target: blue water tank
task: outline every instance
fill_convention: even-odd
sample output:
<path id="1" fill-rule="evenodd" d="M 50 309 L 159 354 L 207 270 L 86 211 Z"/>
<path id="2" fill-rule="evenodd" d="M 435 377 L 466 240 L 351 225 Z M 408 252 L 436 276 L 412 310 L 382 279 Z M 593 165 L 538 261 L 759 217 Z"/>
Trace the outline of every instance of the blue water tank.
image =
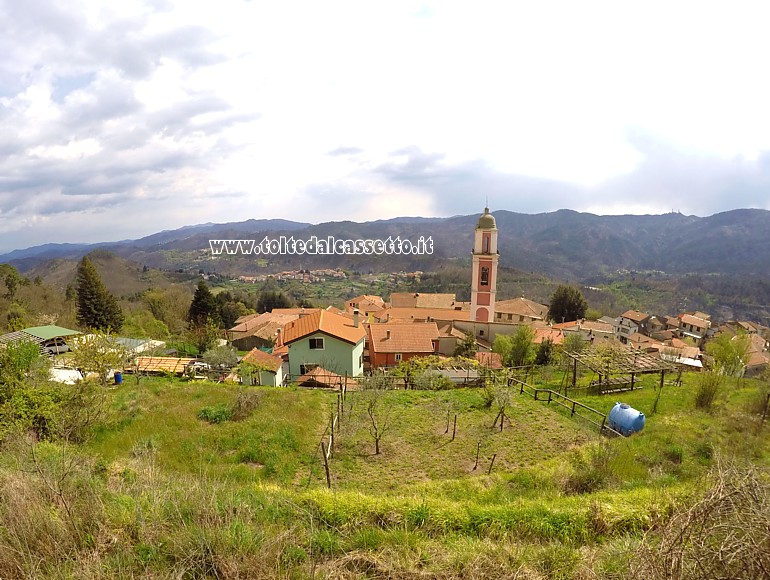
<path id="1" fill-rule="evenodd" d="M 645 424 L 645 415 L 641 412 L 624 403 L 617 402 L 611 410 L 608 419 L 608 423 L 611 428 L 625 436 L 641 431 Z"/>
<path id="2" fill-rule="evenodd" d="M 122 383 L 122 373 L 118 371 L 117 370 L 114 374 L 114 382 L 117 386 L 118 385 Z"/>

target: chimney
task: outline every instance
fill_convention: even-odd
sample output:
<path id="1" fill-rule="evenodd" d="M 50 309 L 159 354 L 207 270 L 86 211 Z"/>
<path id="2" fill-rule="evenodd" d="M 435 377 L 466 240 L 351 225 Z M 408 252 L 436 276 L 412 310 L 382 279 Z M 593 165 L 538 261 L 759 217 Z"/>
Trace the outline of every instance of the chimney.
<path id="1" fill-rule="evenodd" d="M 306 316 L 305 308 L 303 307 L 301 307 L 299 317 L 302 318 Z"/>
<path id="2" fill-rule="evenodd" d="M 390 330 L 386 330 L 386 340 L 389 340 L 391 337 L 391 332 Z"/>
<path id="3" fill-rule="evenodd" d="M 282 337 L 282 330 L 283 329 L 279 328 L 276 331 L 276 336 L 277 334 L 275 345 L 276 348 L 283 346 Z"/>
<path id="4" fill-rule="evenodd" d="M 354 308 L 353 311 L 353 323 L 354 327 L 358 328 L 359 326 L 359 312 L 358 308 Z"/>

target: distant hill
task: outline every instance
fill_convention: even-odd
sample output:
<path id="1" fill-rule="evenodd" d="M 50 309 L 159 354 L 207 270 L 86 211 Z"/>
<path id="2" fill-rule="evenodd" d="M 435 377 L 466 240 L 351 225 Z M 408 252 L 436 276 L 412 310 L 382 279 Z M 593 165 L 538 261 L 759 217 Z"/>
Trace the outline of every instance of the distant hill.
<path id="1" fill-rule="evenodd" d="M 622 270 L 641 271 L 657 270 L 672 273 L 763 275 L 770 261 L 770 211 L 741 209 L 702 218 L 683 214 L 602 216 L 566 210 L 532 215 L 501 210 L 493 212 L 500 232 L 500 264 L 521 270 L 541 273 L 559 279 L 579 281 Z M 98 245 L 120 256 L 149 266 L 167 269 L 194 268 L 237 275 L 290 269 L 336 267 L 364 271 L 432 270 L 449 260 L 468 258 L 472 247 L 472 234 L 479 215 L 444 218 L 400 218 L 362 223 L 346 221 L 313 225 L 285 220 L 252 220 L 222 224 L 205 224 L 162 232 L 137 240 Z M 421 235 L 433 237 L 434 256 L 271 256 L 266 264 L 253 256 L 226 256 L 212 258 L 208 239 L 261 239 L 266 235 L 277 236 L 282 234 L 306 239 L 313 235 L 321 237 L 332 235 L 338 238 L 385 238 L 392 236 L 415 239 Z M 27 272 L 50 258 L 77 258 L 94 249 L 96 245 L 49 244 L 0 256 L 0 261 L 8 262 Z"/>
<path id="2" fill-rule="evenodd" d="M 170 286 L 175 281 L 172 276 L 161 271 L 149 269 L 145 272 L 141 265 L 103 250 L 97 249 L 88 255 L 107 288 L 118 297 L 126 298 L 151 288 L 162 288 Z M 65 290 L 68 285 L 75 282 L 78 260 L 57 258 L 39 264 L 25 275 L 32 279 L 39 276 L 44 283 L 60 290 Z"/>

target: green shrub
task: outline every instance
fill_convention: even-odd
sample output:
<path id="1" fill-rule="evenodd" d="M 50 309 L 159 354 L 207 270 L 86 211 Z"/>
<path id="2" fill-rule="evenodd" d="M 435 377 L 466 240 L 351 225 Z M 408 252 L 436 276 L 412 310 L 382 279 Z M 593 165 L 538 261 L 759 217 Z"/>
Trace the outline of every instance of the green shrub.
<path id="1" fill-rule="evenodd" d="M 222 423 L 231 419 L 233 413 L 230 407 L 223 405 L 219 405 L 215 406 L 210 406 L 202 408 L 199 412 L 197 416 L 199 419 L 204 420 L 212 424 L 217 424 Z"/>
<path id="2" fill-rule="evenodd" d="M 714 372 L 702 372 L 697 379 L 696 387 L 695 404 L 697 408 L 708 410 L 710 409 L 720 389 L 723 380 L 723 376 Z"/>

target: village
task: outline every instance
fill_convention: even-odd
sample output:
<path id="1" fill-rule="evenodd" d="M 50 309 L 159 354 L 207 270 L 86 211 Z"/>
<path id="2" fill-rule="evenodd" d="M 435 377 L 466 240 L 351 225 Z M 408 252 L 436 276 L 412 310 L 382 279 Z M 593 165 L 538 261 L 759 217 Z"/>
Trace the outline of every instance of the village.
<path id="1" fill-rule="evenodd" d="M 464 348 L 463 354 L 489 369 L 502 369 L 506 362 L 495 347 L 497 337 L 513 337 L 523 326 L 531 329 L 532 348 L 540 348 L 544 342 L 557 349 L 578 338 L 586 347 L 610 343 L 696 372 L 709 364 L 704 346 L 721 335 L 744 338 L 741 375 L 756 376 L 770 366 L 770 328 L 750 321 L 732 321 L 714 325 L 709 314 L 701 311 L 664 314 L 629 310 L 614 318 L 605 316 L 598 319 L 551 320 L 549 306 L 521 297 L 498 300 L 496 290 L 498 254 L 496 221 L 486 208 L 474 232 L 470 302 L 458 301 L 453 293 L 393 292 L 387 302 L 380 296 L 364 294 L 345 301 L 343 309 L 332 306 L 324 308 L 274 308 L 267 312 L 241 315 L 217 342 L 243 354 L 239 359 L 253 370 L 248 376 L 218 372 L 219 378 L 254 384 L 277 386 L 296 384 L 303 386 L 338 388 L 365 374 L 391 369 L 412 359 L 432 356 L 449 360 Z M 209 366 L 194 357 L 176 355 L 161 341 L 117 337 L 117 344 L 125 350 L 127 363 L 121 368 L 111 369 L 111 378 L 126 372 L 169 373 L 196 377 Z M 43 353 L 53 357 L 69 350 L 66 342 L 79 340 L 79 331 L 51 326 L 29 328 L 0 337 L 2 344 L 23 339 L 37 341 Z M 327 277 L 345 278 L 343 270 L 304 270 L 277 274 L 277 279 L 297 279 L 307 283 Z M 77 370 L 67 368 L 66 359 L 58 360 L 52 372 L 63 380 L 78 378 Z M 241 276 L 240 281 L 257 282 L 257 278 Z M 468 379 L 472 373 L 467 372 L 457 375 Z"/>

